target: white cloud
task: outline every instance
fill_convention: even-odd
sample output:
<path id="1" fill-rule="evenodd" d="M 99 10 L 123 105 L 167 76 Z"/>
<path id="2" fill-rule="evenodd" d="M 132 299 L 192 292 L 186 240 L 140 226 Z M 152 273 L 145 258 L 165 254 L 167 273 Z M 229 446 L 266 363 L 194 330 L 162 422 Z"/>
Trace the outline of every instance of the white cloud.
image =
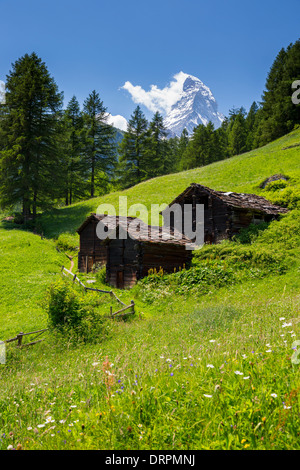
<path id="1" fill-rule="evenodd" d="M 107 123 L 123 131 L 126 131 L 127 129 L 127 121 L 123 116 L 119 115 L 111 116 L 113 115 L 109 114 L 107 116 Z"/>
<path id="2" fill-rule="evenodd" d="M 150 111 L 155 112 L 157 111 L 163 114 L 167 114 L 171 109 L 172 105 L 176 103 L 179 99 L 181 94 L 184 82 L 188 76 L 188 75 L 181 71 L 173 76 L 172 80 L 167 86 L 160 90 L 156 85 L 151 85 L 149 91 L 145 91 L 140 85 L 134 86 L 131 82 L 127 81 L 125 83 L 121 88 L 129 92 L 133 101 L 138 104 L 141 104 L 147 107 Z"/>
<path id="3" fill-rule="evenodd" d="M 5 101 L 5 84 L 1 79 L 0 81 L 0 103 L 6 102 Z"/>

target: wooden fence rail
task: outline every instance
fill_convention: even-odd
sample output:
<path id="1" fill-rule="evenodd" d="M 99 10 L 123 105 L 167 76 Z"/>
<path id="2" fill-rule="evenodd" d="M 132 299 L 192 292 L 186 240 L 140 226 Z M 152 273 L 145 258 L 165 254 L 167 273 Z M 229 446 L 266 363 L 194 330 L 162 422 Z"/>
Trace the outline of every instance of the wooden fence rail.
<path id="1" fill-rule="evenodd" d="M 63 266 L 62 266 L 61 270 L 62 274 L 66 275 L 66 277 L 68 273 L 73 278 L 73 282 L 77 281 L 85 290 L 85 291 L 89 291 L 88 290 L 97 292 L 101 293 L 105 293 L 109 294 L 117 300 L 120 304 L 124 306 L 124 308 L 114 313 L 112 313 L 112 306 L 110 316 L 112 317 L 117 316 L 121 316 L 121 315 L 117 315 L 118 313 L 131 309 L 131 313 L 135 314 L 134 313 L 134 305 L 135 307 L 134 301 L 131 301 L 131 304 L 128 306 L 118 298 L 116 294 L 111 290 L 103 290 L 95 288 L 87 287 L 78 277 L 78 276 Z M 122 317 L 124 315 L 122 312 Z"/>
<path id="2" fill-rule="evenodd" d="M 17 341 L 17 346 L 19 347 L 23 347 L 32 345 L 40 342 L 46 339 L 44 338 L 40 339 L 36 341 L 32 341 L 29 343 L 22 344 L 23 337 L 26 336 L 34 334 L 36 334 L 38 335 L 34 338 L 32 339 L 35 339 L 45 332 L 46 331 L 48 331 L 48 328 L 40 330 L 39 330 L 32 332 L 26 333 L 20 332 L 20 333 L 16 335 L 16 337 L 6 340 L 2 341 L 5 343 L 9 343 L 12 342 Z"/>

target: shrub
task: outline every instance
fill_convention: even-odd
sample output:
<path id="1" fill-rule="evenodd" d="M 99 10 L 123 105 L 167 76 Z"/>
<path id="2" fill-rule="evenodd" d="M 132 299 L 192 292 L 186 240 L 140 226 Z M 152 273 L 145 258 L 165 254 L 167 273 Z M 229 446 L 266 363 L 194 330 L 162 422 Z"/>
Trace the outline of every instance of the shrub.
<path id="1" fill-rule="evenodd" d="M 300 201 L 300 191 L 298 188 L 289 186 L 271 195 L 267 198 L 274 204 L 279 205 L 285 207 L 289 209 L 294 209 L 298 207 L 299 207 Z"/>
<path id="2" fill-rule="evenodd" d="M 63 251 L 77 251 L 78 247 L 78 238 L 75 236 L 69 233 L 64 233 L 60 235 L 59 236 L 56 242 L 57 247 Z"/>
<path id="3" fill-rule="evenodd" d="M 265 190 L 268 191 L 276 191 L 287 187 L 288 183 L 287 181 L 282 179 L 278 179 L 270 182 L 265 186 Z"/>
<path id="4" fill-rule="evenodd" d="M 96 272 L 95 276 L 97 280 L 98 281 L 102 284 L 106 284 L 106 267 L 102 265 L 100 267 L 96 268 Z"/>
<path id="5" fill-rule="evenodd" d="M 259 224 L 250 224 L 249 227 L 240 230 L 239 234 L 234 237 L 233 240 L 243 244 L 252 244 L 257 238 L 260 233 L 261 232 L 267 229 L 269 224 L 266 222 L 262 222 Z"/>
<path id="6" fill-rule="evenodd" d="M 47 312 L 50 326 L 55 327 L 66 326 L 75 327 L 79 325 L 85 313 L 84 305 L 77 292 L 72 289 L 67 283 L 62 280 L 58 280 L 49 287 L 48 294 Z"/>
<path id="7" fill-rule="evenodd" d="M 50 328 L 54 328 L 68 335 L 81 340 L 91 342 L 106 337 L 110 331 L 111 327 L 106 317 L 102 315 L 97 311 L 100 301 L 89 294 L 81 294 L 66 281 L 59 279 L 48 288 L 46 309 L 48 316 L 48 320 Z"/>

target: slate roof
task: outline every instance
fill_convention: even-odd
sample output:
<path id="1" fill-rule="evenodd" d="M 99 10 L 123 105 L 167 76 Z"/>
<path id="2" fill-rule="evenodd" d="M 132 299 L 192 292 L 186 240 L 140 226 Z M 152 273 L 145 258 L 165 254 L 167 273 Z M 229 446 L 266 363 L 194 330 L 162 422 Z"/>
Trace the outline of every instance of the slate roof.
<path id="1" fill-rule="evenodd" d="M 128 233 L 130 237 L 138 241 L 152 243 L 162 243 L 170 245 L 178 245 L 180 246 L 193 245 L 192 241 L 183 234 L 175 230 L 170 233 L 167 227 L 153 226 L 148 225 L 140 219 L 135 217 L 117 216 L 113 216 L 109 215 L 92 213 L 76 231 L 80 234 L 84 227 L 93 220 L 100 222 L 101 220 L 107 226 L 109 230 L 121 229 Z M 108 233 L 108 240 L 110 237 Z"/>
<path id="2" fill-rule="evenodd" d="M 231 192 L 225 192 L 217 191 L 212 189 L 196 183 L 193 183 L 174 199 L 162 213 L 163 214 L 168 208 L 174 204 L 182 201 L 182 200 L 196 189 L 198 191 L 219 199 L 223 201 L 227 205 L 234 208 L 249 210 L 271 215 L 277 215 L 288 212 L 288 209 L 282 207 L 274 204 L 267 200 L 263 197 L 252 194 L 248 194 Z"/>

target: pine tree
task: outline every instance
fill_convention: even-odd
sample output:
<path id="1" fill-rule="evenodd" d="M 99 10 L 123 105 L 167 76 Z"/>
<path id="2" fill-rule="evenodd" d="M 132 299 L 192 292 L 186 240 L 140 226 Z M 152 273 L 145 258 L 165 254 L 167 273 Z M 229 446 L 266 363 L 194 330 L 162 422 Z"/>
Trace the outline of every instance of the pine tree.
<path id="1" fill-rule="evenodd" d="M 162 115 L 158 112 L 156 112 L 153 117 L 152 121 L 150 123 L 147 135 L 146 144 L 145 156 L 146 164 L 146 170 L 147 178 L 152 178 L 164 174 L 168 165 L 166 164 L 166 160 L 168 152 L 166 141 L 166 137 L 167 133 L 163 121 Z"/>
<path id="2" fill-rule="evenodd" d="M 64 128 L 65 144 L 63 156 L 64 174 L 65 172 L 64 187 L 65 201 L 66 205 L 71 204 L 76 200 L 83 198 L 85 196 L 87 187 L 87 172 L 88 170 L 84 156 L 84 135 L 83 118 L 78 101 L 74 95 L 68 104 L 68 105 L 64 113 L 63 120 Z"/>
<path id="3" fill-rule="evenodd" d="M 240 111 L 235 118 L 229 131 L 228 140 L 228 145 L 229 151 L 231 155 L 238 155 L 246 151 L 247 130 L 246 125 L 245 118 L 244 114 Z"/>
<path id="4" fill-rule="evenodd" d="M 56 138 L 59 132 L 58 119 L 62 104 L 62 96 L 59 92 L 53 78 L 49 74 L 45 63 L 33 52 L 31 55 L 26 54 L 14 63 L 10 72 L 6 79 L 6 99 L 5 104 L 1 106 L 2 112 L 0 138 L 1 145 L 0 160 L 0 198 L 2 206 L 13 206 L 21 202 L 25 222 L 31 215 L 35 218 L 38 208 L 44 207 L 54 199 L 59 161 L 59 153 L 56 143 Z"/>
<path id="5" fill-rule="evenodd" d="M 148 126 L 148 122 L 145 117 L 139 105 L 137 106 L 128 122 L 127 130 L 125 133 L 118 150 L 120 158 L 119 159 L 119 169 L 118 167 L 119 181 L 122 188 L 129 187 L 142 181 L 147 177 L 145 152 L 146 148 L 146 142 Z"/>
<path id="6" fill-rule="evenodd" d="M 254 142 L 259 146 L 263 145 L 275 139 L 284 135 L 292 130 L 295 124 L 300 123 L 300 107 L 292 103 L 292 83 L 299 79 L 300 67 L 300 39 L 293 44 L 290 44 L 286 49 L 282 48 L 276 57 L 271 67 L 266 81 L 265 90 L 262 97 L 261 107 L 259 111 L 255 129 Z"/>
<path id="7" fill-rule="evenodd" d="M 246 150 L 251 150 L 253 147 L 255 130 L 256 128 L 256 120 L 258 109 L 259 109 L 257 104 L 254 100 L 245 119 L 245 121 L 247 130 L 246 145 Z"/>
<path id="8" fill-rule="evenodd" d="M 181 169 L 184 170 L 190 169 L 203 166 L 205 163 L 205 156 L 207 141 L 207 136 L 206 129 L 205 125 L 201 124 L 194 128 L 193 133 L 184 153 L 183 154 L 181 160 Z"/>
<path id="9" fill-rule="evenodd" d="M 90 197 L 95 197 L 96 187 L 102 193 L 107 191 L 107 188 L 112 179 L 117 162 L 116 154 L 115 135 L 114 128 L 107 123 L 107 111 L 97 92 L 93 90 L 84 102 L 83 108 L 83 112 L 85 132 L 85 158 L 90 177 Z"/>

